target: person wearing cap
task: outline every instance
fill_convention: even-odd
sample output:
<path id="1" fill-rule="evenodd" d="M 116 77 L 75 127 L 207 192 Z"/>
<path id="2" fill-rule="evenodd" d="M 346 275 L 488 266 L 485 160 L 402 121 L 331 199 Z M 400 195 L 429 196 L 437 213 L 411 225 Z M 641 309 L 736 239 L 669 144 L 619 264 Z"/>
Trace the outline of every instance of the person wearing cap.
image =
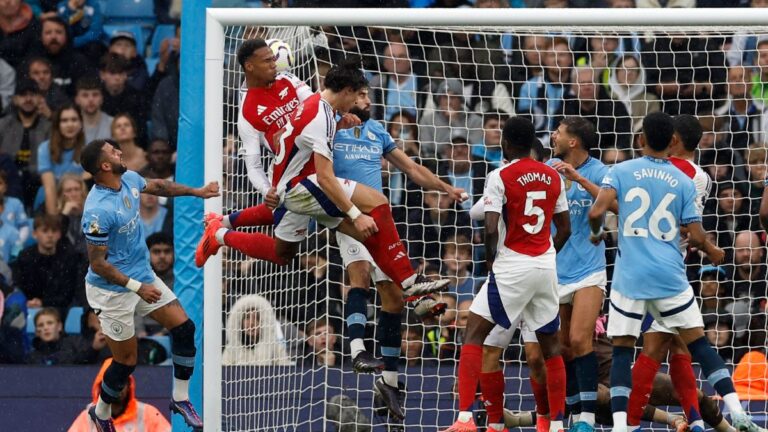
<path id="1" fill-rule="evenodd" d="M 723 267 L 710 265 L 705 265 L 700 268 L 698 273 L 701 282 L 699 290 L 699 294 L 701 298 L 701 308 L 702 314 L 715 313 L 725 307 L 728 300 L 722 297 L 730 290 L 726 290 L 727 278 L 726 272 Z"/>
<path id="2" fill-rule="evenodd" d="M 74 47 L 85 52 L 91 52 L 91 49 L 95 49 L 97 53 L 104 47 L 101 44 L 101 38 L 103 31 L 103 17 L 99 3 L 95 0 L 63 0 L 58 3 L 57 8 L 58 15 L 69 24 L 69 31 L 73 38 Z M 100 48 L 90 48 L 90 46 L 95 44 Z"/>
<path id="3" fill-rule="evenodd" d="M 41 115 L 39 111 L 39 106 L 42 96 L 37 83 L 31 79 L 23 78 L 17 82 L 9 114 L 0 119 L 0 150 L 0 169 L 6 170 L 9 175 L 7 195 L 20 197 L 27 204 L 31 204 L 39 184 L 39 178 L 37 174 L 37 149 L 41 143 L 47 139 L 51 126 L 49 120 Z"/>
<path id="4" fill-rule="evenodd" d="M 58 84 L 65 88 L 69 96 L 74 95 L 74 85 L 79 78 L 95 74 L 94 70 L 89 59 L 73 49 L 68 32 L 68 23 L 58 16 L 53 16 L 42 21 L 41 46 L 31 55 L 44 57 L 51 63 L 54 83 Z"/>
<path id="5" fill-rule="evenodd" d="M 129 87 L 141 92 L 146 90 L 149 80 L 149 76 L 147 70 L 147 66 L 141 54 L 144 47 L 137 47 L 136 37 L 132 32 L 126 31 L 116 31 L 111 36 L 108 50 L 109 54 L 120 55 L 128 61 L 128 66 L 127 71 L 128 75 L 128 79 L 127 83 Z"/>
<path id="6" fill-rule="evenodd" d="M 478 114 L 469 112 L 465 104 L 462 82 L 458 79 L 448 78 L 441 83 L 433 94 L 436 106 L 434 111 L 425 113 L 419 123 L 419 138 L 421 142 L 422 156 L 434 155 L 442 151 L 442 147 L 450 144 L 452 136 L 458 132 L 465 134 L 470 145 L 483 142 L 483 130 L 482 119 Z"/>

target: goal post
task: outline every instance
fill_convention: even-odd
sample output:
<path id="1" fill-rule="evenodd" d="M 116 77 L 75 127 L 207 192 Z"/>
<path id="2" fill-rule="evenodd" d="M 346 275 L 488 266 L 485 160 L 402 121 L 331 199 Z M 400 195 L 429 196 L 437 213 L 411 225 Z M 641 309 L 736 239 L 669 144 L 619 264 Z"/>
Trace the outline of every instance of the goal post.
<path id="1" fill-rule="evenodd" d="M 670 34 L 677 31 L 688 37 L 725 37 L 738 33 L 768 36 L 768 9 L 346 9 L 206 9 L 204 89 L 205 94 L 204 181 L 218 181 L 223 187 L 223 197 L 205 200 L 205 211 L 220 213 L 237 209 L 236 205 L 255 204 L 255 195 L 236 159 L 237 92 L 242 77 L 232 55 L 241 41 L 253 34 L 284 39 L 295 50 L 297 77 L 316 87 L 318 80 L 318 62 L 313 51 L 318 45 L 339 56 L 340 49 L 328 46 L 328 37 L 354 37 L 370 46 L 380 46 L 380 41 L 368 35 L 342 35 L 337 26 L 366 26 L 384 28 L 401 35 L 409 29 L 450 33 L 481 33 L 500 37 L 504 35 L 574 35 L 582 38 L 636 34 Z M 370 404 L 372 381 L 369 377 L 356 377 L 331 367 L 303 369 L 301 361 L 258 368 L 231 366 L 228 374 L 222 364 L 222 352 L 230 329 L 225 326 L 238 296 L 258 293 L 272 301 L 282 295 L 307 301 L 307 309 L 331 311 L 334 298 L 307 297 L 312 290 L 322 293 L 343 292 L 343 282 L 332 282 L 331 273 L 343 274 L 335 257 L 337 247 L 325 229 L 314 230 L 302 250 L 302 261 L 282 269 L 251 262 L 242 256 L 220 253 L 209 260 L 204 270 L 204 398 L 203 413 L 206 431 L 233 430 L 337 430 L 333 424 L 321 419 L 307 420 L 307 416 L 326 416 L 327 399 L 341 392 L 360 404 Z M 438 362 L 438 368 L 414 367 L 401 368 L 401 374 L 417 376 L 405 385 L 409 387 L 405 410 L 417 411 L 421 427 L 410 425 L 405 429 L 431 431 L 448 425 L 444 419 L 454 416 L 450 381 L 455 377 L 457 367 Z M 520 395 L 528 389 L 522 369 L 515 365 L 516 376 L 506 384 L 514 393 L 512 409 L 530 409 L 531 403 Z M 421 160 L 438 168 L 445 162 L 445 154 L 439 148 L 430 154 L 419 154 Z M 278 336 L 278 344 L 290 343 L 289 328 L 270 328 L 268 323 L 261 324 Z M 312 313 L 289 310 L 292 305 L 274 304 L 275 312 L 310 318 Z M 271 396 L 258 401 L 239 393 L 263 391 Z M 435 88 L 415 90 L 416 95 L 435 96 Z M 718 107 L 728 98 L 723 93 L 711 98 Z M 762 402 L 757 413 L 765 425 L 766 403 Z M 747 162 L 731 158 L 730 163 L 745 169 Z M 381 51 L 359 53 L 380 60 Z M 519 107 L 519 94 L 509 91 L 513 104 Z M 370 406 L 359 406 L 364 414 L 371 416 Z M 518 90 L 523 81 L 505 83 Z M 750 183 L 733 175 L 729 182 Z M 342 328 L 335 328 L 339 340 L 345 333 Z M 621 132 L 632 138 L 637 129 Z M 433 246 L 423 237 L 424 250 Z M 432 83 L 426 72 L 418 77 Z M 339 384 L 329 390 L 326 380 Z M 713 147 L 713 153 L 722 154 L 723 148 Z M 690 113 L 713 115 L 711 110 Z M 708 84 L 726 86 L 727 82 L 719 81 Z M 475 254 L 473 266 L 482 265 Z M 419 107 L 418 120 L 422 120 L 423 107 Z M 409 234 L 410 221 L 402 226 Z M 292 294 L 297 287 L 304 289 L 300 294 Z M 714 158 L 712 164 L 718 165 L 723 159 Z M 318 394 L 325 395 L 321 401 L 313 398 Z M 405 196 L 412 197 L 412 193 L 402 189 Z M 448 62 L 441 57 L 434 62 Z M 370 75 L 382 73 L 377 68 Z M 744 311 L 731 311 L 734 316 Z"/>

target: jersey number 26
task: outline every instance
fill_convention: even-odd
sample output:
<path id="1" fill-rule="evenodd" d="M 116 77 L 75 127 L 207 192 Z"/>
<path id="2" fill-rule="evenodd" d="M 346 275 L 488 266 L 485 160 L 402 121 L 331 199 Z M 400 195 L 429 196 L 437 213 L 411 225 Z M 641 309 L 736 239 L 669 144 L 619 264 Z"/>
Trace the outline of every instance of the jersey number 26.
<path id="1" fill-rule="evenodd" d="M 650 208 L 651 200 L 649 193 L 644 189 L 640 187 L 634 187 L 628 191 L 624 198 L 624 202 L 631 202 L 637 199 L 640 199 L 640 207 L 627 216 L 623 226 L 623 236 L 628 237 L 640 237 L 647 238 L 649 233 L 658 240 L 665 241 L 672 241 L 676 236 L 678 231 L 677 222 L 675 216 L 668 210 L 668 206 L 675 200 L 677 196 L 671 193 L 667 193 L 652 212 L 648 221 L 648 229 L 634 226 L 639 219 L 643 218 Z M 666 231 L 661 231 L 660 222 L 666 220 L 670 228 Z"/>

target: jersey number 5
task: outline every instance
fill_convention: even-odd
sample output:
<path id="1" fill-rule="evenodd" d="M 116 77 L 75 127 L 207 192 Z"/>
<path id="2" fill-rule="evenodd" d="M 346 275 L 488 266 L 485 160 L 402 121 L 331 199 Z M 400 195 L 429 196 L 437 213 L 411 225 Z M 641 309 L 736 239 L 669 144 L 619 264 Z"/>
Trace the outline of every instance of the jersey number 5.
<path id="1" fill-rule="evenodd" d="M 528 223 L 522 225 L 523 229 L 530 234 L 537 234 L 542 230 L 545 218 L 543 209 L 534 205 L 534 201 L 546 199 L 546 191 L 529 191 L 527 193 L 524 212 L 524 216 L 536 216 L 536 223 L 532 225 Z"/>
<path id="2" fill-rule="evenodd" d="M 667 193 L 658 205 L 652 212 L 648 221 L 648 229 L 633 226 L 634 223 L 645 216 L 650 207 L 651 199 L 648 193 L 645 189 L 638 187 L 634 187 L 628 191 L 623 202 L 631 202 L 636 199 L 640 199 L 640 207 L 628 215 L 623 226 L 623 235 L 626 237 L 642 237 L 647 238 L 649 233 L 658 240 L 665 241 L 671 241 L 676 237 L 678 230 L 675 216 L 668 210 L 668 206 L 675 200 L 676 195 L 671 193 Z M 660 222 L 666 220 L 670 228 L 666 231 L 661 231 Z"/>

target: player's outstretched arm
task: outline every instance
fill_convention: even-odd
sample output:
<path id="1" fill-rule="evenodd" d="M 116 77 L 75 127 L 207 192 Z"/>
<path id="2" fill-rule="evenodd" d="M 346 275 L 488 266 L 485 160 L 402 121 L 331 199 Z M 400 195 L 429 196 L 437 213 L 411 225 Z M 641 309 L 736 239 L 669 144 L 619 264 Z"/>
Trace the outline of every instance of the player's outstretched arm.
<path id="1" fill-rule="evenodd" d="M 611 188 L 602 188 L 599 193 L 593 205 L 590 209 L 588 214 L 591 232 L 594 239 L 602 236 L 604 217 L 606 212 L 610 209 L 611 205 L 617 201 L 617 194 L 615 189 Z M 596 244 L 599 244 L 599 241 L 592 241 Z M 615 211 L 618 212 L 618 207 Z"/>
<path id="2" fill-rule="evenodd" d="M 766 187 L 763 193 L 759 211 L 759 217 L 761 225 L 764 230 L 768 231 L 768 187 Z"/>
<path id="3" fill-rule="evenodd" d="M 557 232 L 553 238 L 554 247 L 556 251 L 560 251 L 567 241 L 571 234 L 571 228 L 570 215 L 569 211 L 563 211 L 565 212 L 555 213 L 552 220 Z"/>
<path id="4" fill-rule="evenodd" d="M 462 202 L 468 198 L 464 190 L 460 188 L 456 188 L 445 182 L 425 167 L 416 163 L 410 158 L 401 149 L 395 149 L 385 155 L 385 158 L 417 184 L 426 190 L 441 191 L 447 193 L 449 197 L 455 201 Z"/>
<path id="5" fill-rule="evenodd" d="M 211 182 L 200 188 L 194 188 L 178 183 L 163 179 L 146 179 L 147 183 L 145 189 L 141 192 L 154 195 L 170 197 L 179 196 L 194 196 L 206 199 L 218 196 L 220 195 L 218 182 Z"/>
<path id="6" fill-rule="evenodd" d="M 712 263 L 716 265 L 722 262 L 725 255 L 723 250 L 712 243 L 707 239 L 706 234 L 700 222 L 694 222 L 686 225 L 688 232 L 689 245 L 704 252 Z"/>
<path id="7" fill-rule="evenodd" d="M 91 243 L 87 243 L 87 250 L 89 262 L 92 270 L 97 274 L 113 284 L 125 287 L 134 292 L 144 300 L 149 303 L 155 303 L 161 298 L 161 291 L 152 285 L 144 284 L 130 278 L 121 272 L 106 260 L 107 253 L 108 249 L 106 245 L 96 245 Z"/>
<path id="8" fill-rule="evenodd" d="M 499 232 L 498 234 L 498 223 L 500 215 L 499 213 L 491 211 L 485 211 L 485 251 L 487 268 L 490 272 L 493 268 L 493 264 L 497 250 Z"/>

